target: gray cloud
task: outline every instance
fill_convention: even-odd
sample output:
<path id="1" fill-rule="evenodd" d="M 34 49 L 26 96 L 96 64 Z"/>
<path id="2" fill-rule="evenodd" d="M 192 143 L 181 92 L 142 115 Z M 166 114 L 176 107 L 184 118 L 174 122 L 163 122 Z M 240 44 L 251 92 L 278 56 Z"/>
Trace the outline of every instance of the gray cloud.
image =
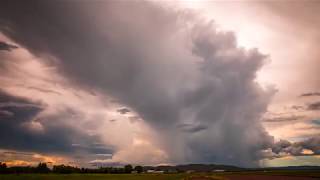
<path id="1" fill-rule="evenodd" d="M 3 116 L 1 117 L 5 116 L 8 117 L 9 115 L 9 117 L 14 115 L 14 113 L 6 110 L 0 110 L 0 117 Z"/>
<path id="2" fill-rule="evenodd" d="M 202 131 L 207 129 L 207 126 L 200 125 L 186 124 L 180 124 L 182 125 L 178 125 L 178 129 L 179 127 L 182 131 L 194 133 Z"/>
<path id="3" fill-rule="evenodd" d="M 33 102 L 27 99 L 11 95 L 0 90 L 0 112 L 7 112 L 8 115 L 4 116 L 0 114 L 1 119 L 0 124 L 0 148 L 5 149 L 10 149 L 24 151 L 30 151 L 44 153 L 72 153 L 80 151 L 92 153 L 108 153 L 112 152 L 111 148 L 103 147 L 105 148 L 94 146 L 76 148 L 72 146 L 72 142 L 76 140 L 84 144 L 90 145 L 94 142 L 99 141 L 99 137 L 86 135 L 78 131 L 73 128 L 62 123 L 68 116 L 64 114 L 54 117 L 47 117 L 41 120 L 36 119 L 37 115 L 47 107 L 39 102 Z M 36 129 L 32 128 L 33 123 L 37 124 Z"/>
<path id="4" fill-rule="evenodd" d="M 121 108 L 116 111 L 119 112 L 121 114 L 126 114 L 130 112 L 132 112 L 127 108 Z"/>
<path id="5" fill-rule="evenodd" d="M 320 110 L 320 102 L 313 102 L 315 103 L 311 103 L 307 105 L 307 109 L 310 110 Z"/>
<path id="6" fill-rule="evenodd" d="M 5 42 L 0 41 L 0 52 L 2 50 L 7 51 L 11 51 L 13 49 L 19 48 L 17 46 L 9 44 Z"/>
<path id="7" fill-rule="evenodd" d="M 273 145 L 272 150 L 274 153 L 278 154 L 284 149 L 292 145 L 291 144 L 289 141 L 285 140 L 281 140 L 277 142 Z"/>
<path id="8" fill-rule="evenodd" d="M 320 136 L 315 136 L 317 137 L 313 137 L 308 139 L 307 140 L 300 143 L 299 144 L 306 149 L 312 150 L 314 153 L 315 154 L 319 155 L 320 153 Z"/>
<path id="9" fill-rule="evenodd" d="M 320 119 L 313 119 L 315 120 L 311 120 L 311 123 L 316 125 L 320 125 Z"/>
<path id="10" fill-rule="evenodd" d="M 272 150 L 275 154 L 282 155 L 302 156 L 309 155 L 319 155 L 320 153 L 320 136 L 316 136 L 311 138 L 310 138 L 303 141 L 291 143 L 291 142 L 285 140 L 281 140 L 274 144 L 272 148 Z M 311 154 L 306 154 L 305 155 L 304 150 L 309 150 L 313 153 Z"/>
<path id="11" fill-rule="evenodd" d="M 264 90 L 255 81 L 256 73 L 261 67 L 267 57 L 256 49 L 248 50 L 237 48 L 236 39 L 232 32 L 218 32 L 214 23 L 201 20 L 191 14 L 169 10 L 144 2 L 111 3 L 99 1 L 76 1 L 34 1 L 25 3 L 19 2 L 19 6 L 10 1 L 1 5 L 0 10 L 0 30 L 6 35 L 25 47 L 36 56 L 48 54 L 57 58 L 59 71 L 80 87 L 98 89 L 103 91 L 134 111 L 159 134 L 159 143 L 168 154 L 171 162 L 178 163 L 191 162 L 222 163 L 252 166 L 260 159 L 259 152 L 263 149 L 270 147 L 273 140 L 264 129 L 259 120 L 265 111 L 274 92 L 270 90 Z M 181 124 L 190 124 L 186 131 L 180 132 L 176 128 Z M 69 127 L 64 127 L 58 134 L 60 139 L 65 139 L 64 135 Z M 58 142 L 46 141 L 49 146 L 54 145 Z M 193 136 L 196 131 L 198 136 Z"/>

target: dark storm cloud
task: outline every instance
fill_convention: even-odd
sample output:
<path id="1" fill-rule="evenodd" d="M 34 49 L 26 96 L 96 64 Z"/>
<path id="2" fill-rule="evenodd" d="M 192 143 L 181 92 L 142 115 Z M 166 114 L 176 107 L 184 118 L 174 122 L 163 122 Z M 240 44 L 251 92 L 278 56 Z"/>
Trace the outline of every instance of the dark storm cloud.
<path id="1" fill-rule="evenodd" d="M 19 48 L 17 46 L 9 44 L 5 42 L 0 41 L 0 51 L 3 50 L 7 51 L 11 51 L 13 49 Z"/>
<path id="2" fill-rule="evenodd" d="M 313 137 L 308 139 L 307 140 L 300 143 L 302 147 L 304 147 L 306 149 L 312 150 L 314 153 L 315 154 L 319 155 L 320 153 L 320 136 L 315 136 L 317 137 Z"/>
<path id="3" fill-rule="evenodd" d="M 291 143 L 291 142 L 285 140 L 281 140 L 273 145 L 272 150 L 275 154 L 279 154 L 296 156 L 313 155 L 320 155 L 320 136 L 316 136 L 311 138 L 310 138 L 303 141 Z M 306 154 L 305 155 L 304 150 L 308 150 L 312 151 L 312 154 Z"/>
<path id="4" fill-rule="evenodd" d="M 0 117 L 4 117 L 2 116 L 8 117 L 9 115 L 9 117 L 14 115 L 14 113 L 6 110 L 0 110 Z"/>
<path id="5" fill-rule="evenodd" d="M 213 22 L 197 21 L 193 15 L 172 11 L 144 2 L 132 2 L 80 1 L 37 1 L 19 2 L 19 7 L 12 1 L 2 1 L 0 8 L 0 30 L 7 36 L 25 47 L 36 56 L 49 55 L 53 56 L 59 61 L 56 65 L 59 71 L 79 86 L 101 90 L 135 112 L 159 134 L 159 140 L 172 162 L 180 163 L 189 162 L 224 163 L 251 166 L 260 158 L 259 151 L 271 146 L 273 140 L 264 129 L 259 120 L 264 112 L 274 92 L 270 90 L 264 90 L 255 81 L 256 73 L 261 67 L 267 57 L 256 49 L 246 50 L 237 47 L 235 35 L 230 32 L 218 32 Z M 71 133 L 65 128 L 60 131 L 50 127 L 63 140 L 68 141 L 63 135 Z M 177 131 L 178 124 L 190 124 L 184 132 Z M 50 137 L 47 146 L 54 146 L 57 142 L 50 143 Z M 63 142 L 60 147 L 68 149 Z M 196 131 L 198 136 L 193 136 Z"/>
<path id="6" fill-rule="evenodd" d="M 11 149 L 25 151 L 29 151 L 49 153 L 67 153 L 76 152 L 80 150 L 92 153 L 110 153 L 112 150 L 105 148 L 92 146 L 84 148 L 76 148 L 72 146 L 72 142 L 75 140 L 85 144 L 92 144 L 92 142 L 99 141 L 99 137 L 90 136 L 77 131 L 70 127 L 66 126 L 57 120 L 63 121 L 63 117 L 49 117 L 45 120 L 40 120 L 36 119 L 37 115 L 47 107 L 39 102 L 33 102 L 27 99 L 11 95 L 0 90 L 0 114 L 1 121 L 0 122 L 0 149 Z M 39 123 L 37 127 L 34 128 L 41 128 L 37 129 L 32 128 L 33 123 Z M 5 114 L 2 112 L 8 112 Z"/>
<path id="7" fill-rule="evenodd" d="M 0 91 L 0 109 L 3 111 L 10 112 L 13 114 L 11 115 L 16 115 L 15 111 L 22 109 L 23 110 L 30 111 L 31 115 L 31 117 L 33 116 L 42 110 L 45 107 L 40 103 L 35 103 L 23 98 L 10 95 L 7 93 L 1 90 Z M 28 115 L 27 117 L 29 117 Z"/>
<path id="8" fill-rule="evenodd" d="M 311 123 L 316 125 L 320 125 L 320 119 L 314 119 L 316 120 L 311 120 Z"/>
<path id="9" fill-rule="evenodd" d="M 207 128 L 207 126 L 201 125 L 185 124 L 180 124 L 182 125 L 178 125 L 178 129 L 179 127 L 182 131 L 194 133 L 208 129 Z"/>
<path id="10" fill-rule="evenodd" d="M 313 102 L 315 103 L 311 103 L 307 105 L 307 109 L 310 110 L 320 110 L 320 102 Z"/>
<path id="11" fill-rule="evenodd" d="M 112 153 L 112 152 L 111 148 L 106 147 L 103 143 L 103 145 L 98 145 L 94 143 L 91 143 L 95 141 L 93 141 L 84 145 L 82 144 L 71 144 L 71 146 L 75 148 L 75 149 L 79 151 L 79 150 L 87 152 L 90 152 L 92 154 L 107 154 Z M 94 140 L 93 138 L 92 140 Z"/>
<path id="12" fill-rule="evenodd" d="M 285 140 L 281 140 L 279 141 L 273 145 L 272 150 L 274 153 L 278 154 L 284 149 L 292 145 L 291 144 L 289 141 Z"/>

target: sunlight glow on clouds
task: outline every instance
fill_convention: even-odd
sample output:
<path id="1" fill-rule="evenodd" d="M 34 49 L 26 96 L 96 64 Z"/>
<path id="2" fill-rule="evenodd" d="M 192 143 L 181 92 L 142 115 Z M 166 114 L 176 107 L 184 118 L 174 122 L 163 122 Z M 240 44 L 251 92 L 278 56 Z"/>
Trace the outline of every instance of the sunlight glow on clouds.
<path id="1" fill-rule="evenodd" d="M 68 119 L 63 122 L 64 126 L 68 126 L 73 129 L 77 129 L 83 132 L 89 136 L 101 136 L 103 142 L 121 152 L 114 154 L 114 158 L 109 161 L 118 161 L 122 163 L 126 161 L 135 162 L 130 160 L 129 156 L 134 157 L 134 153 L 138 151 L 130 151 L 141 146 L 146 153 L 156 152 L 152 156 L 157 157 L 160 151 L 154 148 L 152 144 L 142 145 L 137 145 L 137 139 L 132 139 L 138 135 L 142 136 L 147 127 L 140 121 L 138 115 L 131 111 L 128 115 L 121 114 L 117 110 L 121 105 L 110 100 L 108 102 L 101 100 L 102 95 L 106 101 L 108 98 L 98 92 L 93 93 L 78 89 L 74 89 L 66 79 L 62 77 L 56 72 L 54 67 L 50 67 L 40 62 L 44 59 L 32 56 L 26 49 L 20 48 L 14 54 L 10 54 L 6 57 L 18 64 L 6 64 L 8 70 L 7 74 L 1 77 L 2 90 L 13 93 L 17 96 L 27 98 L 36 102 L 40 102 L 45 105 L 45 109 L 32 119 L 21 124 L 24 128 L 40 136 L 46 133 L 46 125 L 48 117 L 56 117 L 52 121 L 58 121 L 60 114 L 68 113 L 62 117 Z M 91 145 L 87 144 L 82 144 L 76 139 L 71 139 L 70 145 L 76 148 L 83 148 Z M 26 160 L 7 161 L 7 165 L 30 165 Z M 151 164 L 162 162 L 163 158 L 156 161 L 150 161 Z M 133 145 L 133 149 L 123 151 L 122 148 L 131 148 Z M 145 134 L 144 136 L 151 138 L 149 134 Z M 125 133 L 118 132 L 120 128 Z M 3 104 L 4 108 L 9 104 Z M 34 106 L 33 103 L 27 106 Z M 145 156 L 146 160 L 151 159 Z"/>
<path id="2" fill-rule="evenodd" d="M 99 2 L 43 1 L 37 6 L 27 3 L 19 7 L 9 3 L 0 8 L 0 114 L 3 131 L 0 148 L 33 154 L 25 158 L 13 158 L 6 161 L 12 165 L 38 161 L 66 162 L 86 166 L 98 164 L 115 165 L 130 163 L 138 164 L 187 163 L 221 163 L 245 166 L 255 166 L 259 164 L 270 166 L 288 162 L 301 163 L 308 154 L 307 159 L 318 155 L 319 125 L 315 119 L 319 118 L 317 93 L 320 86 L 314 77 L 303 83 L 303 77 L 308 77 L 314 72 L 296 71 L 303 67 L 313 67 L 317 65 L 313 58 L 300 62 L 311 51 L 315 41 L 304 41 L 283 24 L 284 20 L 276 15 L 262 4 L 251 3 L 191 2 L 144 2 L 118 3 Z M 289 25 L 296 26 L 295 22 L 287 20 Z M 253 16 L 259 11 L 262 16 Z"/>

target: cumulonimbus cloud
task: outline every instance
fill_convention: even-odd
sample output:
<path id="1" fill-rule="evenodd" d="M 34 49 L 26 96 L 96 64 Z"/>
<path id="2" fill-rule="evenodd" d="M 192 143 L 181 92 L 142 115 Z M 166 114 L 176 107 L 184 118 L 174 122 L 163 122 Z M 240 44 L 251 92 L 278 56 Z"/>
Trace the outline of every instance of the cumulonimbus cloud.
<path id="1" fill-rule="evenodd" d="M 116 99 L 136 113 L 158 134 L 157 143 L 168 155 L 170 162 L 175 163 L 197 162 L 206 163 L 210 162 L 254 166 L 261 157 L 260 151 L 272 146 L 273 139 L 264 129 L 261 123 L 260 118 L 265 111 L 274 92 L 273 89 L 263 89 L 255 80 L 257 71 L 261 68 L 267 56 L 262 54 L 256 49 L 248 50 L 238 47 L 234 33 L 218 31 L 215 24 L 204 20 L 196 15 L 186 12 L 179 12 L 147 2 L 112 3 L 99 1 L 64 2 L 60 1 L 31 1 L 17 6 L 12 3 L 5 3 L 0 9 L 0 31 L 38 57 L 45 56 L 52 56 L 58 61 L 52 62 L 61 73 L 78 87 L 96 89 Z"/>

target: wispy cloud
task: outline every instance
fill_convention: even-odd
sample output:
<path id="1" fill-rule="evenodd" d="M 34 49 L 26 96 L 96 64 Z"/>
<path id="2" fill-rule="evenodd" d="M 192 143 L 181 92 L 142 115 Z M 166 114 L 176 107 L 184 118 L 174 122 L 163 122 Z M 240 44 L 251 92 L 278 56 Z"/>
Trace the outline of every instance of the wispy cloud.
<path id="1" fill-rule="evenodd" d="M 320 96 L 320 92 L 311 92 L 309 93 L 305 93 L 300 95 L 300 97 L 309 97 Z"/>
<path id="2" fill-rule="evenodd" d="M 320 101 L 318 102 L 316 102 L 308 104 L 307 107 L 308 110 L 320 110 Z"/>
<path id="3" fill-rule="evenodd" d="M 10 51 L 14 49 L 18 48 L 18 46 L 12 45 L 5 42 L 0 41 L 0 52 L 2 50 L 6 51 Z"/>
<path id="4" fill-rule="evenodd" d="M 266 122 L 275 123 L 288 122 L 302 120 L 306 117 L 301 115 L 300 116 L 298 115 L 293 115 L 289 116 L 285 115 L 287 116 L 281 116 L 269 118 L 264 118 L 263 121 Z"/>
<path id="5" fill-rule="evenodd" d="M 121 108 L 116 111 L 119 112 L 121 114 L 126 114 L 130 112 L 132 112 L 127 108 Z"/>
<path id="6" fill-rule="evenodd" d="M 200 125 L 188 124 L 183 124 L 176 126 L 183 131 L 191 133 L 194 133 L 206 130 L 208 127 L 204 125 Z"/>

